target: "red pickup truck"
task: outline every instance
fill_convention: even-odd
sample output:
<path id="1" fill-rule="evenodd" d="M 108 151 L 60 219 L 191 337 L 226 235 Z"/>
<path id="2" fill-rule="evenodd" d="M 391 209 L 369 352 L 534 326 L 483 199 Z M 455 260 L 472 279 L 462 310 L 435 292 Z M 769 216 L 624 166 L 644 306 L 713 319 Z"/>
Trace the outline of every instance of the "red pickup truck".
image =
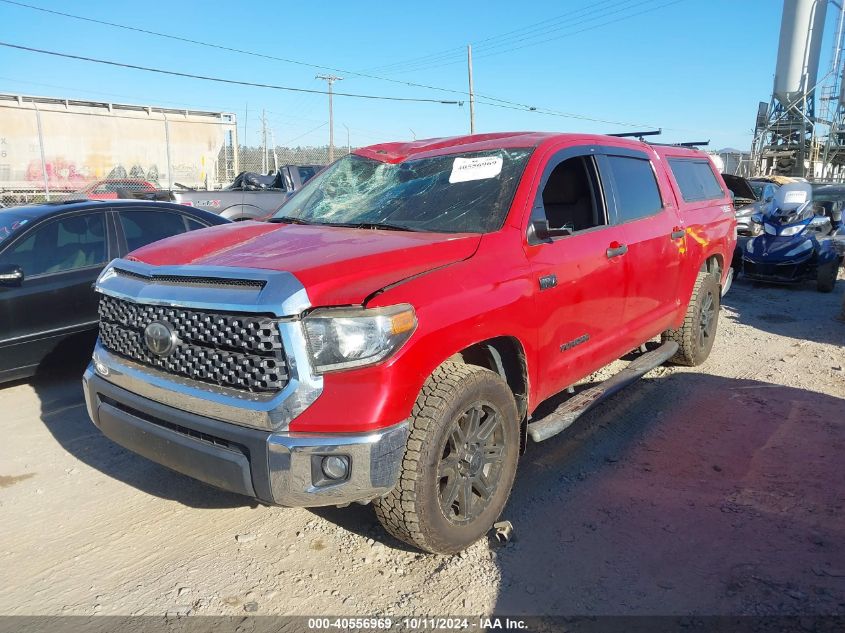
<path id="1" fill-rule="evenodd" d="M 170 238 L 109 264 L 100 277 L 100 337 L 84 379 L 88 410 L 95 424 L 112 440 L 159 463 L 213 485 L 285 507 L 371 503 L 388 532 L 425 551 L 457 553 L 484 535 L 504 509 L 528 436 L 539 442 L 563 430 L 595 403 L 666 360 L 694 366 L 706 360 L 715 338 L 721 296 L 729 287 L 736 226 L 729 191 L 705 154 L 685 147 L 651 145 L 629 139 L 582 134 L 502 133 L 378 145 L 360 149 L 331 165 L 282 206 L 270 223 L 240 223 Z M 611 380 L 588 389 L 569 389 L 594 371 L 639 348 L 643 353 Z M 541 402 L 568 389 L 574 395 L 544 418 L 533 415 Z"/>

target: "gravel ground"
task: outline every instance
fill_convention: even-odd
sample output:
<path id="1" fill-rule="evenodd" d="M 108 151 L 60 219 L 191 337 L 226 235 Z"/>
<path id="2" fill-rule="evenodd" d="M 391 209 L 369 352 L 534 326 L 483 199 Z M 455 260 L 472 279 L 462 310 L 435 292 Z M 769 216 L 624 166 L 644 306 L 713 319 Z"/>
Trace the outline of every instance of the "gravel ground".
<path id="1" fill-rule="evenodd" d="M 386 536 L 368 507 L 310 510 L 262 507 L 168 471 L 109 442 L 88 421 L 75 372 L 0 387 L 4 434 L 0 452 L 0 615 L 47 614 L 457 614 L 478 615 L 494 612 L 536 614 L 845 614 L 845 459 L 845 323 L 838 320 L 845 282 L 828 296 L 811 288 L 770 288 L 738 282 L 724 301 L 716 347 L 702 368 L 659 368 L 582 419 L 567 432 L 544 443 L 528 445 L 504 519 L 513 521 L 516 539 L 504 548 L 485 540 L 456 557 L 425 556 Z"/>

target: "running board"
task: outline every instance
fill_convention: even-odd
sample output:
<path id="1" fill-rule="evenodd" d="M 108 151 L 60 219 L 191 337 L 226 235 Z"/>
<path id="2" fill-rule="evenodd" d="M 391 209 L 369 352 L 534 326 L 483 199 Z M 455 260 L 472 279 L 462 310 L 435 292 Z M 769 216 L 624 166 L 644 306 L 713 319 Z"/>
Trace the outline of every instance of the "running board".
<path id="1" fill-rule="evenodd" d="M 527 432 L 536 443 L 550 438 L 568 428 L 584 413 L 598 403 L 639 379 L 647 372 L 661 365 L 675 355 L 678 350 L 678 343 L 669 340 L 656 349 L 641 355 L 622 370 L 600 384 L 583 391 L 565 401 L 551 413 L 527 424 Z"/>

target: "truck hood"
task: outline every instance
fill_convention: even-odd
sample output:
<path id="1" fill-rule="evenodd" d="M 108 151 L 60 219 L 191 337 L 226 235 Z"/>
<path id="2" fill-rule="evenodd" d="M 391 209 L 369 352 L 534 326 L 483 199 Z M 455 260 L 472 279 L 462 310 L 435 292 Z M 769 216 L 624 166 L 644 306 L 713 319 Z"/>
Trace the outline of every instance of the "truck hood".
<path id="1" fill-rule="evenodd" d="M 130 255 L 131 259 L 154 265 L 198 265 L 235 267 L 292 272 L 305 287 L 312 304 L 318 306 L 362 304 L 368 296 L 390 284 L 469 258 L 475 253 L 481 238 L 479 234 L 449 234 L 247 222 L 239 222 L 210 228 L 170 238 L 139 249 Z"/>

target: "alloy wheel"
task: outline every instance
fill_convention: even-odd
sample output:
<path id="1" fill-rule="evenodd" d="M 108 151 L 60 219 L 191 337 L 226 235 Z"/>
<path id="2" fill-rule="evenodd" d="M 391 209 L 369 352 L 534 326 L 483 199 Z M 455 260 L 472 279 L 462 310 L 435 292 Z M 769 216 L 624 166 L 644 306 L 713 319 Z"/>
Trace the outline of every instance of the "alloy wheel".
<path id="1" fill-rule="evenodd" d="M 463 524 L 471 522 L 483 512 L 496 492 L 501 478 L 504 455 L 504 444 L 505 438 L 502 414 L 490 403 L 476 403 L 455 418 L 445 442 L 437 470 L 440 507 L 445 517 L 452 523 Z"/>

